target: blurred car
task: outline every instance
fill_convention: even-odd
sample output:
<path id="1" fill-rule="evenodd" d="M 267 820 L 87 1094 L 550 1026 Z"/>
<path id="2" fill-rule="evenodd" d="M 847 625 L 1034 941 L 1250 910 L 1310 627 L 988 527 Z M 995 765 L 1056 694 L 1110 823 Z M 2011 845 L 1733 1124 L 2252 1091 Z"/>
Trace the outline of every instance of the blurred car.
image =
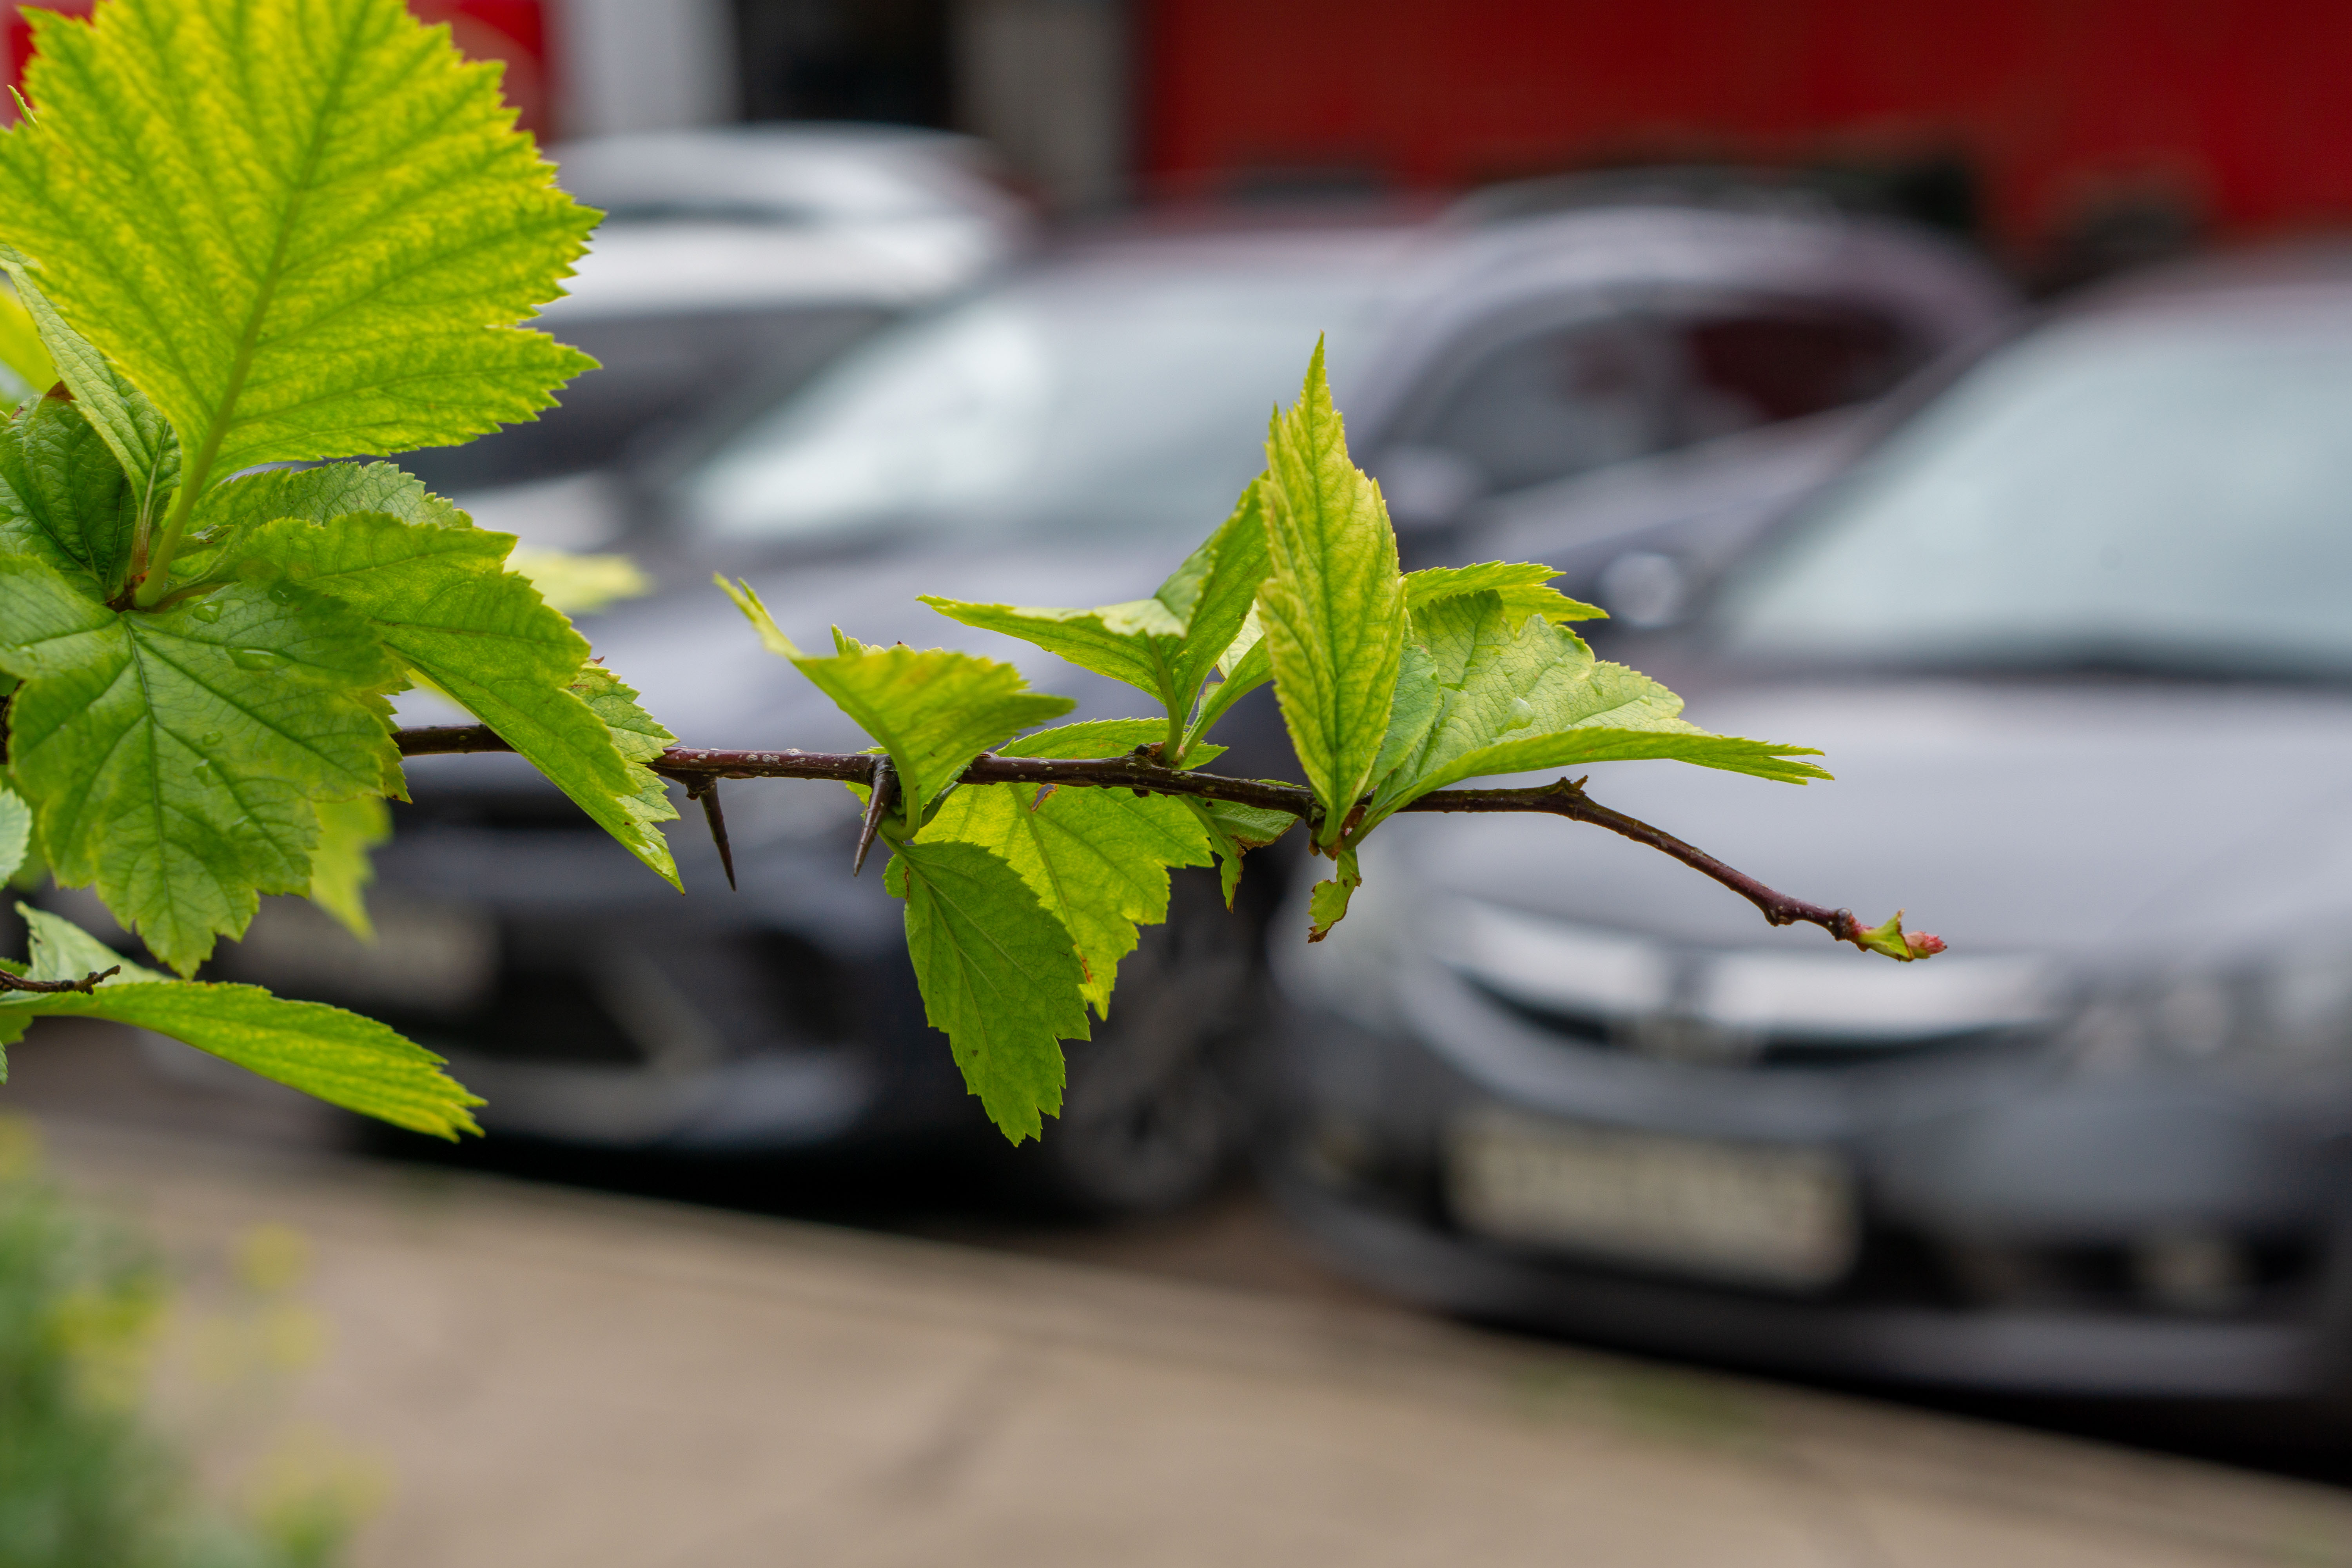
<path id="1" fill-rule="evenodd" d="M 553 516 L 566 510 L 561 485 L 547 497 L 547 482 L 654 450 L 682 430 L 746 399 L 770 401 L 848 344 L 889 321 L 957 293 L 1013 260 L 1033 242 L 1031 214 L 1000 180 L 985 144 L 969 137 L 908 128 L 827 123 L 764 125 L 635 133 L 560 143 L 547 150 L 565 191 L 605 214 L 566 289 L 536 323 L 602 363 L 559 393 L 560 407 L 470 445 L 412 454 L 404 463 L 444 492 L 535 484 L 509 502 Z"/>
<path id="2" fill-rule="evenodd" d="M 1984 268 L 1922 235 L 1865 225 L 1688 210 L 1601 214 L 1479 228 L 1391 223 L 1170 227 L 1097 239 L 955 305 L 872 338 L 769 413 L 729 431 L 643 501 L 628 542 L 670 592 L 617 608 L 591 627 L 599 653 L 688 744 L 859 749 L 866 741 L 789 666 L 764 653 L 709 583 L 714 567 L 748 576 L 793 636 L 817 638 L 835 622 L 866 638 L 964 647 L 1019 664 L 1045 689 L 1078 695 L 1081 719 L 1137 711 L 1126 689 L 931 614 L 915 595 L 1079 605 L 1129 598 L 1159 580 L 1223 517 L 1257 468 L 1266 410 L 1291 396 L 1320 333 L 1363 451 L 1452 463 L 1455 485 L 1502 492 L 1738 426 L 1836 414 L 1998 321 L 2010 297 Z M 495 1131 L 608 1147 L 741 1151 L 983 1133 L 941 1039 L 925 1026 L 893 903 L 875 876 L 847 879 L 857 815 L 848 793 L 824 784 L 743 783 L 724 791 L 741 892 L 730 893 L 698 821 L 672 831 L 689 895 L 673 896 L 512 756 L 418 758 L 372 902 L 382 941 L 365 951 L 297 900 L 274 900 L 219 971 L 378 1012 L 450 1056 Z M 1124 963 L 1110 1020 L 1072 1050 L 1069 1102 L 1034 1157 L 1071 1200 L 1102 1209 L 1161 1207 L 1197 1191 L 1224 1164 L 1243 1121 L 1222 1053 L 1257 1005 L 1257 930 L 1214 909 L 1213 883 L 1181 877 L 1176 915 Z M 1706 343 L 1741 337 L 1757 331 L 1823 333 L 1846 376 L 1811 381 L 1794 404 L 1760 382 L 1740 404 Z M 1228 722 L 1237 771 L 1281 768 L 1287 752 L 1267 703 Z M 456 720 L 410 693 L 407 722 Z"/>
<path id="3" fill-rule="evenodd" d="M 1680 632 L 1627 651 L 1690 698 L 1690 716 L 1714 730 L 1819 744 L 1839 782 L 1793 791 L 1691 768 L 1595 766 L 1591 793 L 1784 889 L 1937 932 L 1949 952 L 1904 967 L 1761 923 L 1748 904 L 1648 850 L 1604 833 L 1527 818 L 1400 819 L 1368 845 L 1351 914 L 1323 945 L 1276 944 L 1286 1016 L 1265 1165 L 1285 1206 L 1361 1277 L 1431 1307 L 1776 1369 L 2066 1394 L 2296 1398 L 2342 1392 L 2352 1325 L 2352 257 L 2311 255 L 2211 265 L 2119 288 L 1990 353 L 1738 563 Z"/>

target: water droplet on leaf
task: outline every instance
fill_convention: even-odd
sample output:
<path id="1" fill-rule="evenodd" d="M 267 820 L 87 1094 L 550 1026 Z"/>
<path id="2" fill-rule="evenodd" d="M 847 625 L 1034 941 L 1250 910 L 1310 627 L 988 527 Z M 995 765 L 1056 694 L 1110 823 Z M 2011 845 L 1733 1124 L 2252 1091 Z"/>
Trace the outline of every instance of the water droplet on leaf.
<path id="1" fill-rule="evenodd" d="M 216 746 L 224 740 L 224 733 L 217 730 L 209 730 L 203 732 L 199 738 L 200 743 L 207 747 Z"/>
<path id="2" fill-rule="evenodd" d="M 198 604 L 192 611 L 193 617 L 202 623 L 210 624 L 217 622 L 223 614 L 223 606 L 215 600 L 208 599 Z"/>
<path id="3" fill-rule="evenodd" d="M 242 669 L 257 671 L 281 668 L 289 662 L 287 656 L 275 650 L 264 648 L 238 648 L 231 650 L 230 657 L 231 663 Z"/>
<path id="4" fill-rule="evenodd" d="M 1514 698 L 1509 707 L 1516 724 L 1524 724 L 1532 722 L 1536 717 L 1536 711 L 1532 704 L 1523 698 Z"/>

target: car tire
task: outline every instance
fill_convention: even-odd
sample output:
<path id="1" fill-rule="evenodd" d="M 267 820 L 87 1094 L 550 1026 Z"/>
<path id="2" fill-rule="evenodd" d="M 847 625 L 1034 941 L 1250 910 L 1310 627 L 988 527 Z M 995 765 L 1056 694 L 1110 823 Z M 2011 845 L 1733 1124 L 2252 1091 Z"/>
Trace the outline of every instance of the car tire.
<path id="1" fill-rule="evenodd" d="M 1067 1044 L 1068 1081 L 1061 1116 L 1049 1121 L 1027 1167 L 1034 1184 L 1051 1205 L 1086 1216 L 1103 1218 L 1171 1212 L 1205 1195 L 1231 1169 L 1243 1142 L 1246 1118 L 1234 1058 L 1236 1040 L 1259 986 L 1259 926 L 1247 909 L 1230 913 L 1221 906 L 1213 874 L 1176 873 L 1167 922 L 1141 929 L 1138 948 L 1121 962 L 1108 1019 L 1096 1022 L 1090 1040 Z"/>

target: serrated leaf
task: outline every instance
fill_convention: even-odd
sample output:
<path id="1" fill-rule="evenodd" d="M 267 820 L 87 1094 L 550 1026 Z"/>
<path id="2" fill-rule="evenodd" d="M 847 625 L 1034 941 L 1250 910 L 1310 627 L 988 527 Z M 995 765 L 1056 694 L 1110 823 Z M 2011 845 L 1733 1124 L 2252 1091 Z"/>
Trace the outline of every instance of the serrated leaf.
<path id="1" fill-rule="evenodd" d="M 599 664 L 583 665 L 570 689 L 605 725 L 616 748 L 625 758 L 634 788 L 621 804 L 649 835 L 659 823 L 677 819 L 677 814 L 665 781 L 645 765 L 675 743 L 676 737 L 637 705 L 637 692 Z"/>
<path id="2" fill-rule="evenodd" d="M 1059 1112 L 1066 1073 L 1060 1041 L 1089 1037 L 1083 971 L 1069 932 L 1006 860 L 972 843 L 899 843 L 886 872 L 886 888 L 905 900 L 908 943 L 929 1021 L 948 1035 L 955 1060 L 992 1121 L 1015 1143 L 1042 1133 L 1042 1117 Z"/>
<path id="3" fill-rule="evenodd" d="M 306 895 L 363 942 L 373 942 L 375 934 L 364 903 L 364 888 L 374 879 L 369 850 L 389 839 L 392 828 L 389 811 L 383 798 L 372 795 L 348 800 L 314 803 L 319 823 L 319 839 L 311 853 L 311 880 Z"/>
<path id="4" fill-rule="evenodd" d="M 642 777 L 633 773 L 605 724 L 570 689 L 589 653 L 588 645 L 561 615 L 546 606 L 528 581 L 503 569 L 513 537 L 471 527 L 410 523 L 383 513 L 355 513 L 323 526 L 292 516 L 268 522 L 237 536 L 238 571 L 266 566 L 356 611 L 397 659 L 478 717 L 643 862 L 676 886 L 677 876 L 666 842 L 643 815 Z"/>
<path id="5" fill-rule="evenodd" d="M 1799 783 L 1828 774 L 1792 757 L 1819 754 L 1809 749 L 1711 735 L 1680 718 L 1682 700 L 1659 683 L 1625 667 L 1595 660 L 1581 639 L 1535 612 L 1506 607 L 1502 595 L 1492 590 L 1440 598 L 1413 613 L 1414 633 L 1381 756 L 1382 778 L 1358 837 L 1412 799 L 1468 777 L 1634 757 L 1669 759 Z"/>
<path id="6" fill-rule="evenodd" d="M 1209 844 L 1201 822 L 1179 799 L 1097 787 L 1040 789 L 1029 784 L 965 785 L 950 794 L 919 836 L 918 843 L 958 841 L 981 845 L 1012 865 L 1041 901 L 1067 928 L 1086 971 L 1082 994 L 1106 1018 L 1118 963 L 1138 943 L 1137 925 L 1167 919 L 1170 867 L 1210 864 Z M 1118 753 L 1102 750 L 1108 731 L 1129 730 L 1129 721 L 1079 724 L 1031 735 L 1003 747 L 1003 755 L 1084 759 Z"/>
<path id="7" fill-rule="evenodd" d="M 390 462 L 334 462 L 295 469 L 275 469 L 245 475 L 211 487 L 196 503 L 193 521 L 200 535 L 226 538 L 236 531 L 285 518 L 320 523 L 358 512 L 383 513 L 404 522 L 457 527 L 471 525 L 449 502 L 429 492 L 421 481 Z"/>
<path id="8" fill-rule="evenodd" d="M 1185 804 L 1201 822 L 1217 856 L 1222 896 L 1228 910 L 1233 908 L 1247 851 L 1276 842 L 1300 820 L 1291 814 L 1227 803 L 1186 797 Z"/>
<path id="9" fill-rule="evenodd" d="M 318 830 L 312 801 L 380 793 L 397 785 L 397 759 L 378 691 L 399 675 L 369 626 L 335 600 L 285 584 L 233 583 L 163 611 L 117 615 L 75 589 L 49 567 L 22 555 L 0 554 L 0 665 L 26 678 L 8 707 L 10 763 L 16 784 L 34 809 L 41 845 L 58 879 L 68 886 L 95 882 L 107 905 L 173 967 L 187 973 L 210 952 L 216 935 L 242 932 L 261 893 L 306 891 Z"/>
<path id="10" fill-rule="evenodd" d="M 1310 929 L 1307 941 L 1319 943 L 1347 913 L 1353 892 L 1362 885 L 1356 851 L 1349 847 L 1341 849 L 1332 878 L 1314 884 L 1309 892 Z"/>
<path id="11" fill-rule="evenodd" d="M 1271 483 L 1266 493 L 1265 527 L 1272 568 L 1257 599 L 1276 693 L 1297 756 L 1325 816 L 1319 842 L 1336 843 L 1355 802 L 1368 789 L 1388 722 L 1406 632 L 1405 595 L 1394 536 L 1377 485 L 1349 460 L 1341 419 L 1331 403 L 1319 342 L 1297 404 L 1274 421 L 1267 446 Z"/>
<path id="12" fill-rule="evenodd" d="M 161 412 L 89 342 L 72 330 L 32 281 L 20 252 L 0 244 L 0 261 L 37 330 L 58 378 L 111 450 L 131 487 L 136 514 L 142 522 L 153 520 L 172 499 L 178 483 L 181 454 L 177 436 Z"/>
<path id="13" fill-rule="evenodd" d="M 1173 662 L 1181 650 L 1184 625 L 1158 599 L 1145 599 L 1086 609 L 989 605 L 922 595 L 920 601 L 958 623 L 1024 640 L 1091 671 L 1133 686 L 1166 705 L 1176 701 Z"/>
<path id="14" fill-rule="evenodd" d="M 1485 591 L 1496 591 L 1506 611 L 1517 616 L 1537 612 L 1554 623 L 1608 618 L 1605 610 L 1570 598 L 1548 585 L 1560 572 L 1540 564 L 1492 562 L 1465 566 L 1428 568 L 1405 574 L 1408 610 L 1418 612 L 1423 606 L 1449 596 Z"/>
<path id="15" fill-rule="evenodd" d="M 541 334 L 511 327 L 556 295 L 596 216 L 562 195 L 500 98 L 497 65 L 464 63 L 441 31 L 424 28 L 397 0 L 110 0 L 89 23 L 37 13 L 26 92 L 38 110 L 0 141 L 0 235 L 31 258 L 58 309 L 149 395 L 190 444 L 189 483 L 265 461 L 389 452 L 461 440 L 547 407 L 551 389 L 593 363 Z"/>
<path id="16" fill-rule="evenodd" d="M 1156 595 L 1183 619 L 1186 628 L 1182 656 L 1177 667 L 1176 688 L 1182 700 L 1189 708 L 1212 673 L 1227 673 L 1226 658 L 1244 632 L 1254 627 L 1256 597 L 1271 570 L 1265 523 L 1265 495 L 1271 480 L 1263 475 L 1245 488 L 1233 512 L 1216 533 L 1160 587 Z"/>
<path id="17" fill-rule="evenodd" d="M 100 984 L 91 994 L 0 994 L 0 1038 L 20 1036 L 26 1020 L 39 1016 L 81 1016 L 105 1019 L 162 1033 L 319 1099 L 420 1132 L 454 1139 L 459 1131 L 479 1132 L 469 1108 L 484 1103 L 442 1072 L 443 1060 L 379 1023 L 325 1005 L 280 999 L 256 986 L 174 982 L 121 960 L 75 926 L 42 910 L 18 905 L 33 933 L 34 973 L 41 978 L 74 978 L 121 962 L 124 975 Z"/>
<path id="18" fill-rule="evenodd" d="M 13 877 L 25 861 L 30 843 L 33 819 L 30 808 L 18 795 L 0 785 L 0 883 Z"/>
<path id="19" fill-rule="evenodd" d="M 791 660 L 887 752 L 898 775 L 904 808 L 901 820 L 910 828 L 921 825 L 925 810 L 981 752 L 996 748 L 1014 734 L 1065 713 L 1076 705 L 1073 700 L 1030 691 L 1018 669 L 1009 665 L 947 649 L 874 648 L 834 627 L 836 654 L 830 658 L 802 656 L 748 584 L 735 584 L 718 580 L 759 633 L 764 645 Z"/>
<path id="20" fill-rule="evenodd" d="M 117 596 L 130 569 L 140 498 L 110 447 L 74 400 L 44 395 L 28 404 L 16 419 L 0 426 L 0 546 L 26 553 L 58 570 L 102 603 Z"/>

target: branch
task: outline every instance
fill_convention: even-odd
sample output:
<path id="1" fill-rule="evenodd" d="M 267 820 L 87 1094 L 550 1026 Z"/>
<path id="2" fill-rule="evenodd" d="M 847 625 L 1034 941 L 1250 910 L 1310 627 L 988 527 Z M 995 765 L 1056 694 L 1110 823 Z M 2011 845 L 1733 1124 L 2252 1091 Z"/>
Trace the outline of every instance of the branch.
<path id="1" fill-rule="evenodd" d="M 45 994 L 78 993 L 91 994 L 98 984 L 120 972 L 119 963 L 103 971 L 88 973 L 81 980 L 36 981 L 25 979 L 0 969 L 0 992 L 17 992 Z"/>
<path id="2" fill-rule="evenodd" d="M 1558 816 L 1596 826 L 1670 856 L 1750 901 L 1774 927 L 1811 922 L 1842 942 L 1894 956 L 1893 948 L 1907 945 L 1910 957 L 1923 957 L 1945 950 L 1940 939 L 1923 933 L 1903 933 L 1896 920 L 1876 929 L 1865 928 L 1849 910 L 1830 908 L 1781 893 L 1668 833 L 1589 799 L 1580 781 L 1561 779 L 1549 784 L 1518 789 L 1444 789 L 1423 795 L 1400 809 L 1404 812 L 1523 812 Z M 965 770 L 958 782 L 975 784 L 1023 783 L 1057 787 L 1127 787 L 1141 794 L 1183 795 L 1286 812 L 1312 824 L 1320 810 L 1304 786 L 1163 767 L 1155 747 L 1143 747 L 1123 757 L 1076 760 L 1003 757 L 983 752 Z M 883 760 L 871 753 L 730 751 L 674 746 L 646 764 L 658 774 L 679 781 L 696 796 L 722 778 L 781 777 L 843 780 L 871 784 Z M 512 750 L 488 726 L 406 728 L 394 733 L 403 756 Z"/>

